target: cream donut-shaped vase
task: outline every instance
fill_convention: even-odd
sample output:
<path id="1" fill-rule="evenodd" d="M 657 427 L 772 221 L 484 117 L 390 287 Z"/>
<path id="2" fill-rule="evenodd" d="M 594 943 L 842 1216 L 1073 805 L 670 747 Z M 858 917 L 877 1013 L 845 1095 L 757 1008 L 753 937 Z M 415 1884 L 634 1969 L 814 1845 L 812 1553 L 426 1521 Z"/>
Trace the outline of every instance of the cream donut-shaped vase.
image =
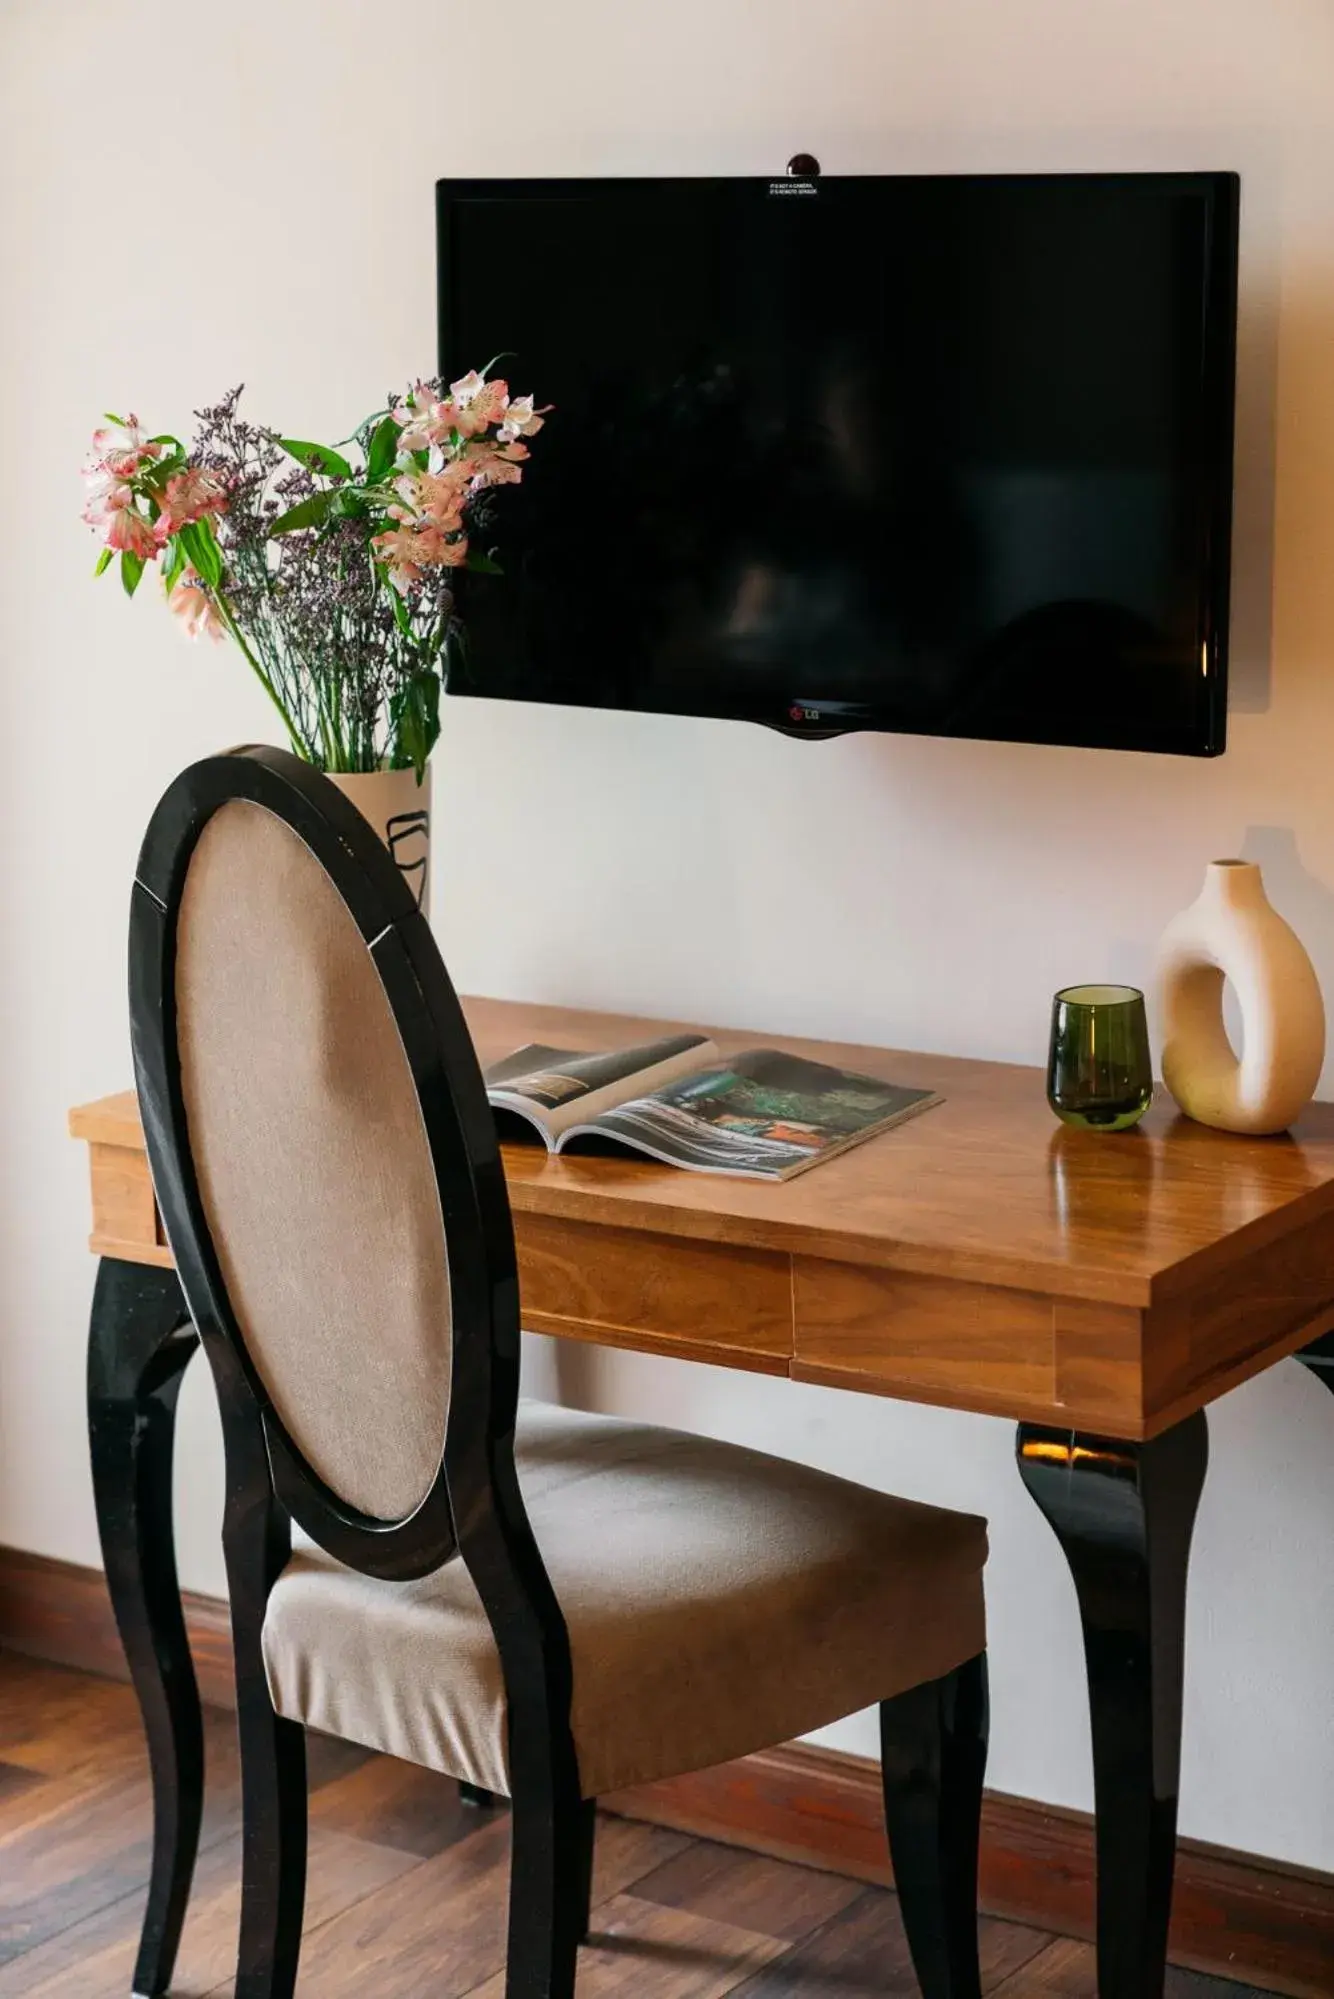
<path id="1" fill-rule="evenodd" d="M 1311 1099 L 1321 1074 L 1326 1043 L 1323 999 L 1311 960 L 1290 927 L 1268 902 L 1258 865 L 1236 859 L 1210 862 L 1201 895 L 1167 927 L 1160 949 L 1159 972 L 1164 1033 L 1162 1068 L 1164 1082 L 1183 1111 L 1204 1124 L 1236 1132 L 1264 1134 L 1284 1131 Z M 1243 1051 L 1239 1059 L 1230 1044 L 1223 1020 L 1224 979 L 1232 982 L 1242 1015 Z"/>

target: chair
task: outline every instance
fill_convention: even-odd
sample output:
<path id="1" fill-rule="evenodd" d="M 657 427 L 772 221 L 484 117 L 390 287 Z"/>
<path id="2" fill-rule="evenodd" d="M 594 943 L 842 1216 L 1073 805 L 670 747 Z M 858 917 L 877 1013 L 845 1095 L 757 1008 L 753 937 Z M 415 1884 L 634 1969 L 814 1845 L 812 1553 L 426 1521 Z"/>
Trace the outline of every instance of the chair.
<path id="1" fill-rule="evenodd" d="M 889 1839 L 908 1938 L 926 1999 L 978 1999 L 976 1868 L 986 1723 L 982 1521 L 897 1499 L 760 1454 L 637 1423 L 520 1403 L 517 1259 L 499 1147 L 471 1040 L 427 923 L 372 829 L 324 777 L 275 749 L 246 749 L 192 766 L 166 792 L 147 831 L 131 906 L 131 1016 L 137 1080 L 155 1186 L 181 1282 L 215 1374 L 226 1444 L 225 1554 L 230 1588 L 243 1780 L 243 1886 L 237 1999 L 289 1999 L 296 1985 L 306 1866 L 305 1728 L 310 1725 L 422 1763 L 513 1800 L 508 1999 L 569 1999 L 589 1909 L 594 1801 L 601 1793 L 755 1752 L 878 1701 Z M 292 1549 L 293 1521 L 313 1543 Z"/>

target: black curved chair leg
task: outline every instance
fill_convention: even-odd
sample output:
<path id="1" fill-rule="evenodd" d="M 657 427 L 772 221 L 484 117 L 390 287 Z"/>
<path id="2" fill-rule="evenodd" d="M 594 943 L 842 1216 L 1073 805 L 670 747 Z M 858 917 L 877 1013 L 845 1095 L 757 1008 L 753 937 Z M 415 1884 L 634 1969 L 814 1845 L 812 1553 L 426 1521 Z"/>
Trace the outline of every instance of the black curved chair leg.
<path id="1" fill-rule="evenodd" d="M 291 1552 L 290 1519 L 272 1495 L 266 1447 L 258 1412 L 244 1384 L 226 1378 L 238 1365 L 230 1355 L 212 1352 L 226 1434 L 228 1481 L 223 1537 L 228 1577 L 236 1680 L 243 1814 L 242 1901 L 235 1999 L 292 1999 L 296 1986 L 304 1908 L 307 1859 L 307 1793 L 305 1729 L 273 1712 L 263 1664 L 261 1637 L 267 1599 Z"/>
<path id="2" fill-rule="evenodd" d="M 172 1508 L 172 1469 L 176 1408 L 183 1372 L 198 1345 L 174 1271 L 104 1257 L 99 1267 L 90 1320 L 87 1378 L 90 1453 L 95 1502 L 108 1588 L 147 1736 L 153 1797 L 153 1850 L 147 1904 L 133 1981 L 135 1999 L 158 1999 L 171 1985 L 198 1845 L 204 1787 L 204 1741 L 199 1697 L 183 1617 L 175 1559 Z"/>
<path id="3" fill-rule="evenodd" d="M 1019 1429 L 1018 1458 L 1022 1479 L 1061 1543 L 1075 1581 L 1083 1630 L 1091 1713 L 1096 1815 L 1098 1988 L 1101 1999 L 1160 1999 L 1164 1989 L 1174 1873 L 1182 1714 L 1185 1604 L 1190 1539 L 1209 1456 L 1205 1415 L 1200 1411 L 1148 1442 L 1133 1443 L 1025 1424 Z"/>
<path id="4" fill-rule="evenodd" d="M 980 1655 L 948 1675 L 880 1704 L 880 1729 L 885 1813 L 895 1884 L 912 1957 L 924 1999 L 980 1999 L 977 1892 L 980 1819 L 988 1737 L 988 1703 L 986 1657 Z"/>
<path id="5" fill-rule="evenodd" d="M 517 1782 L 512 1799 L 512 1845 L 506 1999 L 573 1999 L 578 1947 L 587 1931 L 592 1855 L 591 1806 L 566 1787 L 545 1788 L 545 1795 L 526 1798 Z"/>
<path id="6" fill-rule="evenodd" d="M 238 1717 L 243 1775 L 243 1816 L 242 1909 L 235 1999 L 291 1999 L 296 1987 L 304 1908 L 307 1858 L 307 1803 L 305 1733 L 301 1726 L 268 1712 L 260 1713 L 253 1689 L 243 1708 L 238 1686 Z"/>

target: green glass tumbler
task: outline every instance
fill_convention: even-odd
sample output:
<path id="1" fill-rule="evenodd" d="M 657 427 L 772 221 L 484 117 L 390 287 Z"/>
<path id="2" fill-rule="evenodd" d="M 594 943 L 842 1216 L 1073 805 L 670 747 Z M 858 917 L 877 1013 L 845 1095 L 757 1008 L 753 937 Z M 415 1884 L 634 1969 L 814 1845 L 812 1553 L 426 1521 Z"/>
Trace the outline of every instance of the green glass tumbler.
<path id="1" fill-rule="evenodd" d="M 1138 1122 L 1151 1103 L 1153 1090 L 1152 1067 L 1143 992 L 1126 986 L 1091 984 L 1066 988 L 1054 996 L 1047 1082 L 1048 1101 L 1053 1111 L 1065 1124 L 1102 1132 L 1125 1130 Z"/>

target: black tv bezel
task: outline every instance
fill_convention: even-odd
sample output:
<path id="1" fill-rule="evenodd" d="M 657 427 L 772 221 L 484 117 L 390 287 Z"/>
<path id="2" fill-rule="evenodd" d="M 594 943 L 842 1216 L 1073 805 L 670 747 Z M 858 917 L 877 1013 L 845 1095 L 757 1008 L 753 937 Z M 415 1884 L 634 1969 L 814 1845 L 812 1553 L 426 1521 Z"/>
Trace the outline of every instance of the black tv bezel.
<path id="1" fill-rule="evenodd" d="M 450 268 L 450 212 L 453 204 L 497 199 L 531 201 L 577 199 L 594 193 L 646 200 L 665 199 L 682 187 L 698 193 L 716 189 L 734 199 L 749 187 L 757 199 L 821 197 L 885 182 L 934 184 L 945 179 L 988 185 L 1085 183 L 1199 195 L 1205 202 L 1205 285 L 1201 302 L 1206 324 L 1202 394 L 1209 451 L 1205 474 L 1210 490 L 1203 561 L 1208 577 L 1201 603 L 1202 666 L 1194 726 L 1185 732 L 1160 731 L 1150 743 L 1133 726 L 1134 716 L 1109 716 L 1107 728 L 1073 738 L 1055 727 L 1049 735 L 965 734 L 918 731 L 878 718 L 874 707 L 803 699 L 798 689 L 770 707 L 666 705 L 659 701 L 623 710 L 756 722 L 797 738 L 817 740 L 854 732 L 937 735 L 940 740 L 1008 741 L 1198 757 L 1220 756 L 1226 747 L 1236 380 L 1236 341 L 1241 181 L 1237 171 L 1201 171 L 829 176 L 804 181 L 787 176 L 749 176 L 442 178 L 436 182 L 437 336 L 440 372 L 446 378 L 477 359 L 457 353 L 447 275 Z M 542 700 L 541 694 L 485 696 L 479 698 Z"/>

